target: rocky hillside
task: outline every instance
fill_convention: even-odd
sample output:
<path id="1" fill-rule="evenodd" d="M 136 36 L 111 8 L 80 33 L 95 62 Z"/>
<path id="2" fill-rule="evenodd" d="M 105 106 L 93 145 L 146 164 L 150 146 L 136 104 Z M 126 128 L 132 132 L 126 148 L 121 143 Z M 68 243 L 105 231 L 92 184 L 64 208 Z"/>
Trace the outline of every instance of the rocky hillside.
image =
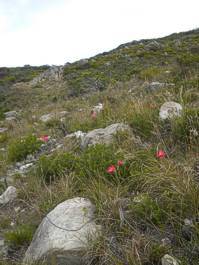
<path id="1" fill-rule="evenodd" d="M 0 265 L 39 264 L 63 265 L 199 265 L 199 70 L 199 29 L 172 35 L 159 39 L 135 41 L 120 46 L 112 51 L 62 66 L 46 66 L 36 67 L 26 66 L 19 68 L 0 68 Z"/>

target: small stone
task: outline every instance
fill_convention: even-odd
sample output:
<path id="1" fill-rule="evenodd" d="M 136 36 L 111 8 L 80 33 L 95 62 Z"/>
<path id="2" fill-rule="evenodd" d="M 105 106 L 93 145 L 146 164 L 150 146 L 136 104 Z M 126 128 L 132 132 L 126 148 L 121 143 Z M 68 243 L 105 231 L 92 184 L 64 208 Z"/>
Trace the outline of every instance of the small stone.
<path id="1" fill-rule="evenodd" d="M 103 104 L 102 103 L 98 103 L 98 105 L 94 106 L 92 110 L 97 113 L 100 113 L 103 109 Z"/>
<path id="2" fill-rule="evenodd" d="M 161 241 L 163 246 L 167 246 L 171 245 L 171 241 L 167 236 L 165 239 L 164 237 Z"/>
<path id="3" fill-rule="evenodd" d="M 15 187 L 11 186 L 9 186 L 6 190 L 0 197 L 0 204 L 7 204 L 9 202 L 13 201 L 17 196 L 17 191 Z"/>
<path id="4" fill-rule="evenodd" d="M 182 106 L 178 103 L 174 102 L 170 101 L 172 102 L 166 102 L 161 106 L 159 114 L 160 119 L 164 120 L 167 119 L 173 118 L 176 117 L 180 117 L 182 114 Z"/>
<path id="5" fill-rule="evenodd" d="M 8 128 L 6 128 L 2 127 L 1 129 L 0 127 L 0 134 L 2 133 L 6 133 L 4 132 L 8 131 Z"/>
<path id="6" fill-rule="evenodd" d="M 162 264 L 163 265 L 179 265 L 178 261 L 174 258 L 171 256 L 167 254 L 163 256 L 161 260 Z"/>
<path id="7" fill-rule="evenodd" d="M 17 214 L 20 210 L 20 207 L 15 207 L 14 209 Z"/>
<path id="8" fill-rule="evenodd" d="M 33 163 L 30 163 L 20 166 L 19 171 L 22 175 L 24 173 L 33 166 Z"/>

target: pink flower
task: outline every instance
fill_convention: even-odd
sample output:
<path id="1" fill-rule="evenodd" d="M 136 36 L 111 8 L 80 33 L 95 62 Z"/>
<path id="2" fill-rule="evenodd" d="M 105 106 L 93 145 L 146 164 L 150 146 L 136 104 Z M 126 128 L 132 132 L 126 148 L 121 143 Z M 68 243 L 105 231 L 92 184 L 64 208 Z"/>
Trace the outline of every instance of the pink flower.
<path id="1" fill-rule="evenodd" d="M 158 150 L 156 153 L 156 158 L 157 158 L 161 159 L 166 157 L 166 152 L 165 154 L 164 150 Z"/>
<path id="2" fill-rule="evenodd" d="M 49 140 L 49 136 L 48 135 L 44 135 L 42 136 L 38 139 L 44 142 L 48 142 Z"/>
<path id="3" fill-rule="evenodd" d="M 91 113 L 91 118 L 95 120 L 97 117 L 97 113 L 96 112 L 92 110 Z"/>
<path id="4" fill-rule="evenodd" d="M 124 161 L 120 160 L 118 160 L 117 165 L 120 166 L 124 165 Z"/>
<path id="5" fill-rule="evenodd" d="M 106 172 L 110 174 L 117 172 L 116 171 L 116 167 L 114 165 L 110 165 L 107 169 Z"/>

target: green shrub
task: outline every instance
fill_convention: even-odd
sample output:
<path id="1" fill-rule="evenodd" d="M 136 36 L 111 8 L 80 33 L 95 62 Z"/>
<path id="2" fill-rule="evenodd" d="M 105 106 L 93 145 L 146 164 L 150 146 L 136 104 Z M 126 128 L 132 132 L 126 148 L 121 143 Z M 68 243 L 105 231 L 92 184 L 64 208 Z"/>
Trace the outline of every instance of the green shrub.
<path id="1" fill-rule="evenodd" d="M 75 156 L 69 153 L 64 153 L 60 154 L 54 154 L 50 156 L 41 156 L 38 162 L 36 172 L 37 176 L 44 180 L 46 183 L 50 183 L 58 177 L 64 174 L 70 173 L 74 169 L 76 161 L 76 160 Z"/>
<path id="2" fill-rule="evenodd" d="M 158 203 L 147 194 L 140 194 L 135 199 L 134 198 L 135 202 L 132 207 L 133 207 L 133 213 L 136 218 L 141 221 L 146 221 L 151 222 L 156 225 L 160 224 L 164 221 L 164 217 L 165 217 L 164 213 L 159 206 Z"/>
<path id="3" fill-rule="evenodd" d="M 35 227 L 31 225 L 19 225 L 15 230 L 6 232 L 5 235 L 5 239 L 10 246 L 13 247 L 18 248 L 24 246 L 28 246 L 30 243 L 32 239 L 35 229 Z"/>
<path id="4" fill-rule="evenodd" d="M 36 136 L 30 135 L 29 136 L 15 140 L 9 144 L 8 149 L 8 161 L 13 162 L 15 162 L 20 161 L 26 158 L 28 154 L 33 154 L 39 149 L 42 144 L 42 142 L 38 140 Z"/>

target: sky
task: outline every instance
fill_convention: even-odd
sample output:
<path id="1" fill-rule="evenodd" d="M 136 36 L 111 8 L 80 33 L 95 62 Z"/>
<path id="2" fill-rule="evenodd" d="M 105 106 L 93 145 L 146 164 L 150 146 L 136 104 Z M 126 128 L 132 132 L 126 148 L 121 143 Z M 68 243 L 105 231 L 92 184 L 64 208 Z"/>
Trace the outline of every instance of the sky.
<path id="1" fill-rule="evenodd" d="M 135 40 L 160 37 L 176 32 L 191 30 L 199 27 L 199 0 L 0 0 L 0 66 L 22 66 L 26 64 L 33 65 L 62 65 L 68 62 L 72 62 L 83 58 L 87 58 L 95 55 L 115 48 L 121 44 Z"/>

